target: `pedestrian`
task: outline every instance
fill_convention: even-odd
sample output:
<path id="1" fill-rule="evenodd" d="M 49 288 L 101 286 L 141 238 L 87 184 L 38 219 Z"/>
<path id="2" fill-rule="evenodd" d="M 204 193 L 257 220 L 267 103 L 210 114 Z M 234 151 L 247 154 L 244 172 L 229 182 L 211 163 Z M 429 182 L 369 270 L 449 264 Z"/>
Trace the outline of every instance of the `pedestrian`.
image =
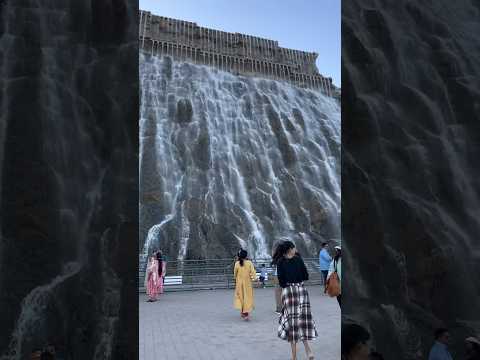
<path id="1" fill-rule="evenodd" d="M 371 360 L 384 360 L 383 354 L 382 356 L 379 352 L 373 351 L 371 352 L 370 353 L 368 359 Z"/>
<path id="2" fill-rule="evenodd" d="M 335 246 L 335 251 L 336 253 L 333 260 L 330 265 L 329 271 L 327 275 L 327 284 L 328 282 L 330 277 L 334 272 L 337 273 L 340 284 L 341 286 L 341 247 L 339 246 Z M 341 293 L 336 297 L 339 305 L 341 308 Z"/>
<path id="3" fill-rule="evenodd" d="M 302 258 L 297 254 L 295 246 L 291 241 L 285 241 L 279 244 L 273 257 L 273 261 L 277 264 L 277 268 L 279 284 L 282 289 L 282 313 L 279 320 L 278 336 L 282 339 L 288 341 L 291 345 L 292 359 L 296 360 L 297 344 L 300 340 L 303 342 L 307 356 L 309 360 L 314 359 L 313 353 L 307 341 L 315 339 L 318 335 L 313 318 L 312 317 L 308 291 L 305 287 L 303 282 L 309 279 L 308 272 Z"/>
<path id="4" fill-rule="evenodd" d="M 55 360 L 55 353 L 47 350 L 46 350 L 44 351 L 43 351 L 40 357 L 40 360 Z"/>
<path id="5" fill-rule="evenodd" d="M 452 357 L 448 350 L 448 346 L 450 342 L 450 334 L 447 328 L 439 328 L 435 330 L 434 335 L 435 341 L 430 351 L 429 355 L 428 360 L 452 360 Z"/>
<path id="6" fill-rule="evenodd" d="M 158 273 L 159 279 L 158 286 L 159 288 L 157 293 L 162 294 L 164 290 L 164 280 L 166 273 L 166 262 L 160 250 L 158 250 L 156 254 L 156 258 L 158 262 Z"/>
<path id="7" fill-rule="evenodd" d="M 276 260 L 273 256 L 272 259 L 271 266 L 274 266 L 275 270 L 274 271 L 274 279 L 273 281 L 275 285 L 275 295 L 276 311 L 275 309 L 276 314 L 280 316 L 282 312 L 282 303 L 281 299 L 282 289 L 279 284 L 278 278 L 277 265 Z M 279 245 L 278 243 L 274 251 L 274 255 L 276 253 Z"/>
<path id="8" fill-rule="evenodd" d="M 152 302 L 157 300 L 157 297 L 160 286 L 159 285 L 160 281 L 161 281 L 159 277 L 158 262 L 155 252 L 150 256 L 147 268 L 147 272 L 146 276 L 147 284 L 146 288 L 148 297 L 148 302 Z"/>
<path id="9" fill-rule="evenodd" d="M 247 251 L 241 249 L 238 254 L 238 259 L 235 263 L 234 270 L 235 285 L 234 306 L 236 309 L 240 310 L 241 318 L 245 320 L 249 320 L 251 311 L 254 309 L 254 296 L 252 283 L 256 278 L 256 272 L 253 263 L 247 259 Z"/>
<path id="10" fill-rule="evenodd" d="M 470 337 L 466 338 L 465 342 L 466 352 L 466 360 L 480 360 L 480 336 L 476 337 Z"/>
<path id="11" fill-rule="evenodd" d="M 332 259 L 328 251 L 328 247 L 327 243 L 323 242 L 321 246 L 321 250 L 319 254 L 319 262 L 320 270 L 323 276 L 323 281 L 324 287 L 326 286 L 326 282 Z"/>
<path id="12" fill-rule="evenodd" d="M 368 342 L 370 339 L 370 335 L 368 331 L 363 327 L 357 324 L 351 323 L 342 326 L 341 335 L 341 360 L 369 360 L 369 351 Z"/>
<path id="13" fill-rule="evenodd" d="M 262 264 L 261 268 L 261 272 L 259 278 L 261 284 L 264 289 L 266 287 L 265 282 L 265 281 L 267 277 L 267 270 L 265 264 Z"/>

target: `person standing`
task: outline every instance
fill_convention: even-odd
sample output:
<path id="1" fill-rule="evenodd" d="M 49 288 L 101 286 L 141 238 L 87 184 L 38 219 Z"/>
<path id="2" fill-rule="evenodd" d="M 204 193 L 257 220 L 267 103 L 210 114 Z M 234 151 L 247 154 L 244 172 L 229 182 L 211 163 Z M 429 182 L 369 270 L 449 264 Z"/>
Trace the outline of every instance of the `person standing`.
<path id="1" fill-rule="evenodd" d="M 321 250 L 319 254 L 319 262 L 320 270 L 323 276 L 324 286 L 326 285 L 326 282 L 332 259 L 328 251 L 328 247 L 327 243 L 323 242 L 321 246 L 322 246 Z"/>
<path id="2" fill-rule="evenodd" d="M 159 279 L 158 261 L 154 252 L 149 259 L 147 270 L 146 278 L 147 280 L 147 284 L 146 288 L 148 297 L 149 297 L 148 302 L 152 302 L 157 300 L 157 294 L 158 296 L 160 277 Z"/>
<path id="3" fill-rule="evenodd" d="M 261 269 L 260 275 L 259 277 L 260 283 L 261 283 L 263 288 L 265 288 L 265 281 L 267 277 L 267 270 L 265 264 L 262 264 Z"/>
<path id="4" fill-rule="evenodd" d="M 160 250 L 156 252 L 156 258 L 158 262 L 158 288 L 158 292 L 159 294 L 163 294 L 164 290 L 163 288 L 164 284 L 164 280 L 166 272 L 166 261 L 164 261 L 162 254 Z"/>
<path id="5" fill-rule="evenodd" d="M 277 264 L 278 279 L 282 291 L 282 313 L 279 320 L 278 336 L 282 339 L 288 341 L 291 345 L 292 359 L 296 360 L 296 346 L 299 341 L 303 342 L 307 356 L 309 360 L 314 359 L 314 356 L 310 347 L 308 341 L 315 339 L 318 335 L 312 315 L 311 310 L 308 292 L 303 283 L 309 278 L 308 272 L 302 258 L 297 254 L 295 246 L 291 241 L 285 241 L 278 246 L 272 260 Z"/>
<path id="6" fill-rule="evenodd" d="M 378 352 L 374 351 L 370 352 L 370 353 L 368 357 L 369 360 L 384 360 L 384 359 L 383 355 Z"/>
<path id="7" fill-rule="evenodd" d="M 370 334 L 363 326 L 353 323 L 342 325 L 341 334 L 341 360 L 369 360 L 369 348 L 368 343 L 370 339 Z"/>
<path id="8" fill-rule="evenodd" d="M 336 272 L 341 286 L 341 247 L 339 246 L 335 246 L 335 251 L 336 253 L 332 262 L 331 262 L 329 270 L 327 276 L 327 283 L 332 273 Z M 340 293 L 337 297 L 337 301 L 338 301 L 340 308 L 341 306 L 341 295 Z"/>
<path id="9" fill-rule="evenodd" d="M 466 353 L 466 359 L 469 360 L 480 360 L 480 336 L 478 337 L 469 337 L 465 339 Z"/>
<path id="10" fill-rule="evenodd" d="M 254 308 L 254 296 L 252 284 L 256 277 L 256 272 L 253 263 L 249 260 L 247 260 L 247 251 L 241 249 L 238 254 L 238 259 L 235 263 L 234 268 L 235 288 L 234 301 L 234 307 L 240 311 L 242 319 L 249 320 L 250 313 Z"/>
<path id="11" fill-rule="evenodd" d="M 276 259 L 273 257 L 272 258 L 271 266 L 274 266 L 274 281 L 273 281 L 275 285 L 275 293 L 276 311 L 275 309 L 276 314 L 280 316 L 282 312 L 282 303 L 281 299 L 282 289 L 279 284 L 278 278 L 277 267 Z M 277 244 L 273 253 L 275 254 L 277 252 L 278 246 L 282 243 L 278 244 Z"/>
<path id="12" fill-rule="evenodd" d="M 447 328 L 440 328 L 435 330 L 434 334 L 435 342 L 430 351 L 429 355 L 428 360 L 452 360 L 452 357 L 448 350 L 448 346 L 450 342 L 450 334 Z"/>

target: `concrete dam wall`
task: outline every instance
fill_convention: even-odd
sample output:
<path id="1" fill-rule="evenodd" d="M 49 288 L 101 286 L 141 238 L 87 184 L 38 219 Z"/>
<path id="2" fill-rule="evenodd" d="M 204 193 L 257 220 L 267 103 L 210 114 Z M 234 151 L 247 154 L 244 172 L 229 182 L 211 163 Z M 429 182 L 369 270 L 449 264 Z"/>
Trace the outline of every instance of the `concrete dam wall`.
<path id="1" fill-rule="evenodd" d="M 196 23 L 154 15 L 147 11 L 140 11 L 139 20 L 140 50 L 148 54 L 155 55 L 168 55 L 178 60 L 190 60 L 197 64 L 209 65 L 235 74 L 252 75 L 260 75 L 279 80 L 285 80 L 297 86 L 321 90 L 326 95 L 340 98 L 340 90 L 334 86 L 331 79 L 320 74 L 315 62 L 319 54 L 312 52 L 308 52 L 280 47 L 278 41 L 237 33 L 231 33 L 198 26 Z"/>

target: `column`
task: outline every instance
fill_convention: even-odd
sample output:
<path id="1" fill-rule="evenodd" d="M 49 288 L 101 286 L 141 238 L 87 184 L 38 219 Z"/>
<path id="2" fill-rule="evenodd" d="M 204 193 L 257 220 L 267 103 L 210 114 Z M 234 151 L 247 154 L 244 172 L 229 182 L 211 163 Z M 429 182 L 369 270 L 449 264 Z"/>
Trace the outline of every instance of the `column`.
<path id="1" fill-rule="evenodd" d="M 209 35 L 210 32 L 208 28 L 205 29 L 206 33 L 206 45 L 205 49 L 208 50 L 210 50 L 210 46 Z"/>
<path id="2" fill-rule="evenodd" d="M 147 20 L 148 22 L 148 13 L 141 12 L 144 14 L 143 19 L 143 24 L 142 41 L 142 50 L 144 47 L 145 35 Z"/>
<path id="3" fill-rule="evenodd" d="M 181 23 L 180 41 L 182 43 L 186 43 L 185 38 L 186 27 L 186 23 L 187 22 L 183 21 Z"/>

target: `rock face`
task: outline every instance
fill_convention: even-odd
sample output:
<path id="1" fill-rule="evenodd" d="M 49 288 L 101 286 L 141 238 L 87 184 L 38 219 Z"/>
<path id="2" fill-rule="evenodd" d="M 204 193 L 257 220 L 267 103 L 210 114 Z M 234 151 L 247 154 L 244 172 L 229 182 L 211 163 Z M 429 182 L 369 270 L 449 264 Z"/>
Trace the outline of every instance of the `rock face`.
<path id="1" fill-rule="evenodd" d="M 150 250 L 161 247 L 171 259 L 230 258 L 242 247 L 247 248 L 252 256 L 261 257 L 269 256 L 274 242 L 281 238 L 290 238 L 296 241 L 302 253 L 309 256 L 317 256 L 321 240 L 340 239 L 340 115 L 338 102 L 316 91 L 297 88 L 285 83 L 257 78 L 237 76 L 211 68 L 182 62 L 172 62 L 170 57 L 141 56 L 140 64 L 141 88 L 141 108 L 140 131 L 141 144 L 140 181 L 140 244 L 144 257 Z"/>
<path id="2" fill-rule="evenodd" d="M 33 349 L 53 343 L 65 359 L 135 359 L 139 345 L 133 340 L 138 338 L 137 256 L 138 212 L 138 44 L 137 7 L 130 1 L 104 1 L 100 2 L 7 0 L 1 2 L 1 27 L 0 130 L 1 205 L 0 288 L 0 359 L 27 359 Z"/>
<path id="3" fill-rule="evenodd" d="M 477 237 L 480 232 L 480 167 L 478 157 L 480 146 L 480 41 L 480 8 L 477 1 L 343 1 L 342 6 L 342 47 L 343 83 L 342 142 L 343 150 L 342 173 L 342 221 L 345 246 L 343 317 L 364 321 L 373 333 L 376 347 L 389 359 L 414 359 L 422 352 L 425 359 L 432 342 L 432 332 L 435 327 L 446 324 L 454 335 L 453 353 L 462 357 L 463 337 L 480 329 L 480 244 Z"/>

